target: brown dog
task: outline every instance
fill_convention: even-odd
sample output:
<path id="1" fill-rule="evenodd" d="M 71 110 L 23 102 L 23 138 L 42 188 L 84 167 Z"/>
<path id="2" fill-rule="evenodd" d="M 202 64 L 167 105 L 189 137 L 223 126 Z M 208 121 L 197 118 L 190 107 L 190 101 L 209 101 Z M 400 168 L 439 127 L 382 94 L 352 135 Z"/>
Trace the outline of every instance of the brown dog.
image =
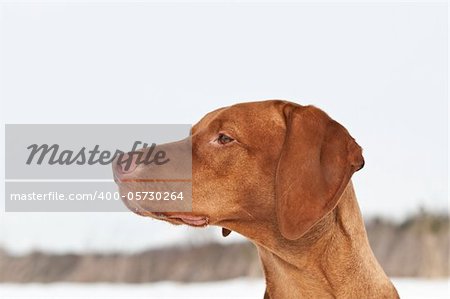
<path id="1" fill-rule="evenodd" d="M 399 298 L 396 290 L 376 260 L 369 245 L 364 226 L 351 181 L 352 174 L 363 167 L 364 162 L 361 149 L 344 127 L 316 107 L 299 105 L 284 101 L 273 100 L 268 101 L 238 104 L 211 112 L 192 128 L 192 212 L 155 213 L 143 203 L 128 205 L 136 213 L 179 224 L 186 224 L 194 226 L 216 225 L 224 228 L 224 236 L 230 231 L 236 231 L 250 239 L 257 247 L 262 263 L 267 285 L 265 298 Z M 115 176 L 122 193 L 131 190 L 123 186 L 126 179 L 142 177 L 150 169 L 139 164 L 133 172 L 124 172 L 115 166 Z M 167 149 L 180 146 L 180 142 L 164 145 Z M 144 190 L 147 186 L 143 183 L 133 188 Z"/>

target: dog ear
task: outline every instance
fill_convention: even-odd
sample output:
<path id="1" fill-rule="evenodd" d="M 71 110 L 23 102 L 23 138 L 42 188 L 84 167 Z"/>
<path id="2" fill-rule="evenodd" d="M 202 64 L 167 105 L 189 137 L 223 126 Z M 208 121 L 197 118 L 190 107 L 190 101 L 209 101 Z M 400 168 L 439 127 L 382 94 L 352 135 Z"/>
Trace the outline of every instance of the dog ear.
<path id="1" fill-rule="evenodd" d="M 329 117 L 326 113 L 315 107 L 286 104 L 283 111 L 286 119 L 286 136 L 279 160 L 276 175 L 276 207 L 278 224 L 281 233 L 286 239 L 295 240 L 302 236 L 321 219 L 333 210 L 336 206 L 353 173 L 363 167 L 364 161 L 361 148 L 349 134 L 345 128 Z"/>
<path id="2" fill-rule="evenodd" d="M 232 231 L 225 228 L 222 228 L 222 235 L 223 237 L 227 237 L 231 232 Z"/>

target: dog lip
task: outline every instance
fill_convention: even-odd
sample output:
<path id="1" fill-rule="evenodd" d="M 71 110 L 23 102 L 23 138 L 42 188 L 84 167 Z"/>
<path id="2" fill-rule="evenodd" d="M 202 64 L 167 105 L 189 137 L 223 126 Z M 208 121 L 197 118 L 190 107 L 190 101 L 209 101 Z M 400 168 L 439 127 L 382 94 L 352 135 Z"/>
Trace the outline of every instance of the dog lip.
<path id="1" fill-rule="evenodd" d="M 113 171 L 113 178 L 116 183 L 122 183 L 122 181 L 117 175 L 115 171 Z"/>
<path id="2" fill-rule="evenodd" d="M 112 169 L 114 181 L 117 183 L 121 183 L 125 181 L 126 181 L 126 177 L 130 175 L 136 170 L 137 166 L 138 165 L 134 162 L 130 167 L 132 168 L 128 169 L 124 169 L 124 162 L 120 163 L 119 164 L 119 159 L 117 156 L 112 162 Z"/>
<path id="3" fill-rule="evenodd" d="M 174 214 L 172 215 L 165 215 L 166 219 L 171 220 L 177 220 L 182 222 L 188 225 L 194 226 L 201 227 L 208 225 L 209 221 L 208 217 L 202 216 L 191 215 L 179 214 Z"/>

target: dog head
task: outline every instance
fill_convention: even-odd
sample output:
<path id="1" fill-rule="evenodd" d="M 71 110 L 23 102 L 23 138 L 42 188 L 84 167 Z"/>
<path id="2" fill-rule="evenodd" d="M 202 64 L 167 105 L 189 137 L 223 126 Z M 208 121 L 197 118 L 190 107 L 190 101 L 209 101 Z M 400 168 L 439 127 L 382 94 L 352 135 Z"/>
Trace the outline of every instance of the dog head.
<path id="1" fill-rule="evenodd" d="M 364 163 L 361 149 L 343 126 L 333 120 L 324 112 L 313 106 L 304 106 L 284 101 L 273 100 L 269 101 L 245 103 L 219 109 L 208 114 L 192 127 L 191 136 L 184 141 L 159 146 L 176 153 L 177 149 L 186 145 L 192 146 L 192 212 L 172 212 L 154 213 L 144 202 L 128 205 L 134 212 L 177 224 L 186 224 L 194 226 L 216 225 L 240 232 L 252 239 L 252 231 L 259 229 L 277 230 L 285 239 L 294 240 L 300 238 L 321 219 L 335 208 L 353 173 L 363 167 Z M 163 171 L 144 165 L 139 165 L 130 172 L 125 173 L 115 166 L 114 170 L 122 194 L 128 191 L 124 183 L 124 178 L 138 179 L 148 172 Z M 180 166 L 164 169 L 168 173 L 179 170 Z M 146 187 L 144 183 L 132 188 L 145 191 Z"/>

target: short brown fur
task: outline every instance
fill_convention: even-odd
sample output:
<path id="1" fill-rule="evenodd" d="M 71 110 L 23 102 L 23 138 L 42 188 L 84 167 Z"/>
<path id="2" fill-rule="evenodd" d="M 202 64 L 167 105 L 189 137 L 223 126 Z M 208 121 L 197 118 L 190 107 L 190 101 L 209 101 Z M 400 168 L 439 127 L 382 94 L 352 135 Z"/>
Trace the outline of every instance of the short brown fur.
<path id="1" fill-rule="evenodd" d="M 351 180 L 352 174 L 364 166 L 361 148 L 343 127 L 318 108 L 311 106 L 303 106 L 286 101 L 273 100 L 239 104 L 211 112 L 192 128 L 193 213 L 164 213 L 164 218 L 149 212 L 145 215 L 178 224 L 184 223 L 174 216 L 193 215 L 205 218 L 210 225 L 216 225 L 224 228 L 224 236 L 231 231 L 236 231 L 251 240 L 257 247 L 262 263 L 267 285 L 265 298 L 399 298 L 396 290 L 376 260 L 370 248 Z M 222 145 L 216 141 L 219 134 L 230 136 L 235 141 Z"/>

